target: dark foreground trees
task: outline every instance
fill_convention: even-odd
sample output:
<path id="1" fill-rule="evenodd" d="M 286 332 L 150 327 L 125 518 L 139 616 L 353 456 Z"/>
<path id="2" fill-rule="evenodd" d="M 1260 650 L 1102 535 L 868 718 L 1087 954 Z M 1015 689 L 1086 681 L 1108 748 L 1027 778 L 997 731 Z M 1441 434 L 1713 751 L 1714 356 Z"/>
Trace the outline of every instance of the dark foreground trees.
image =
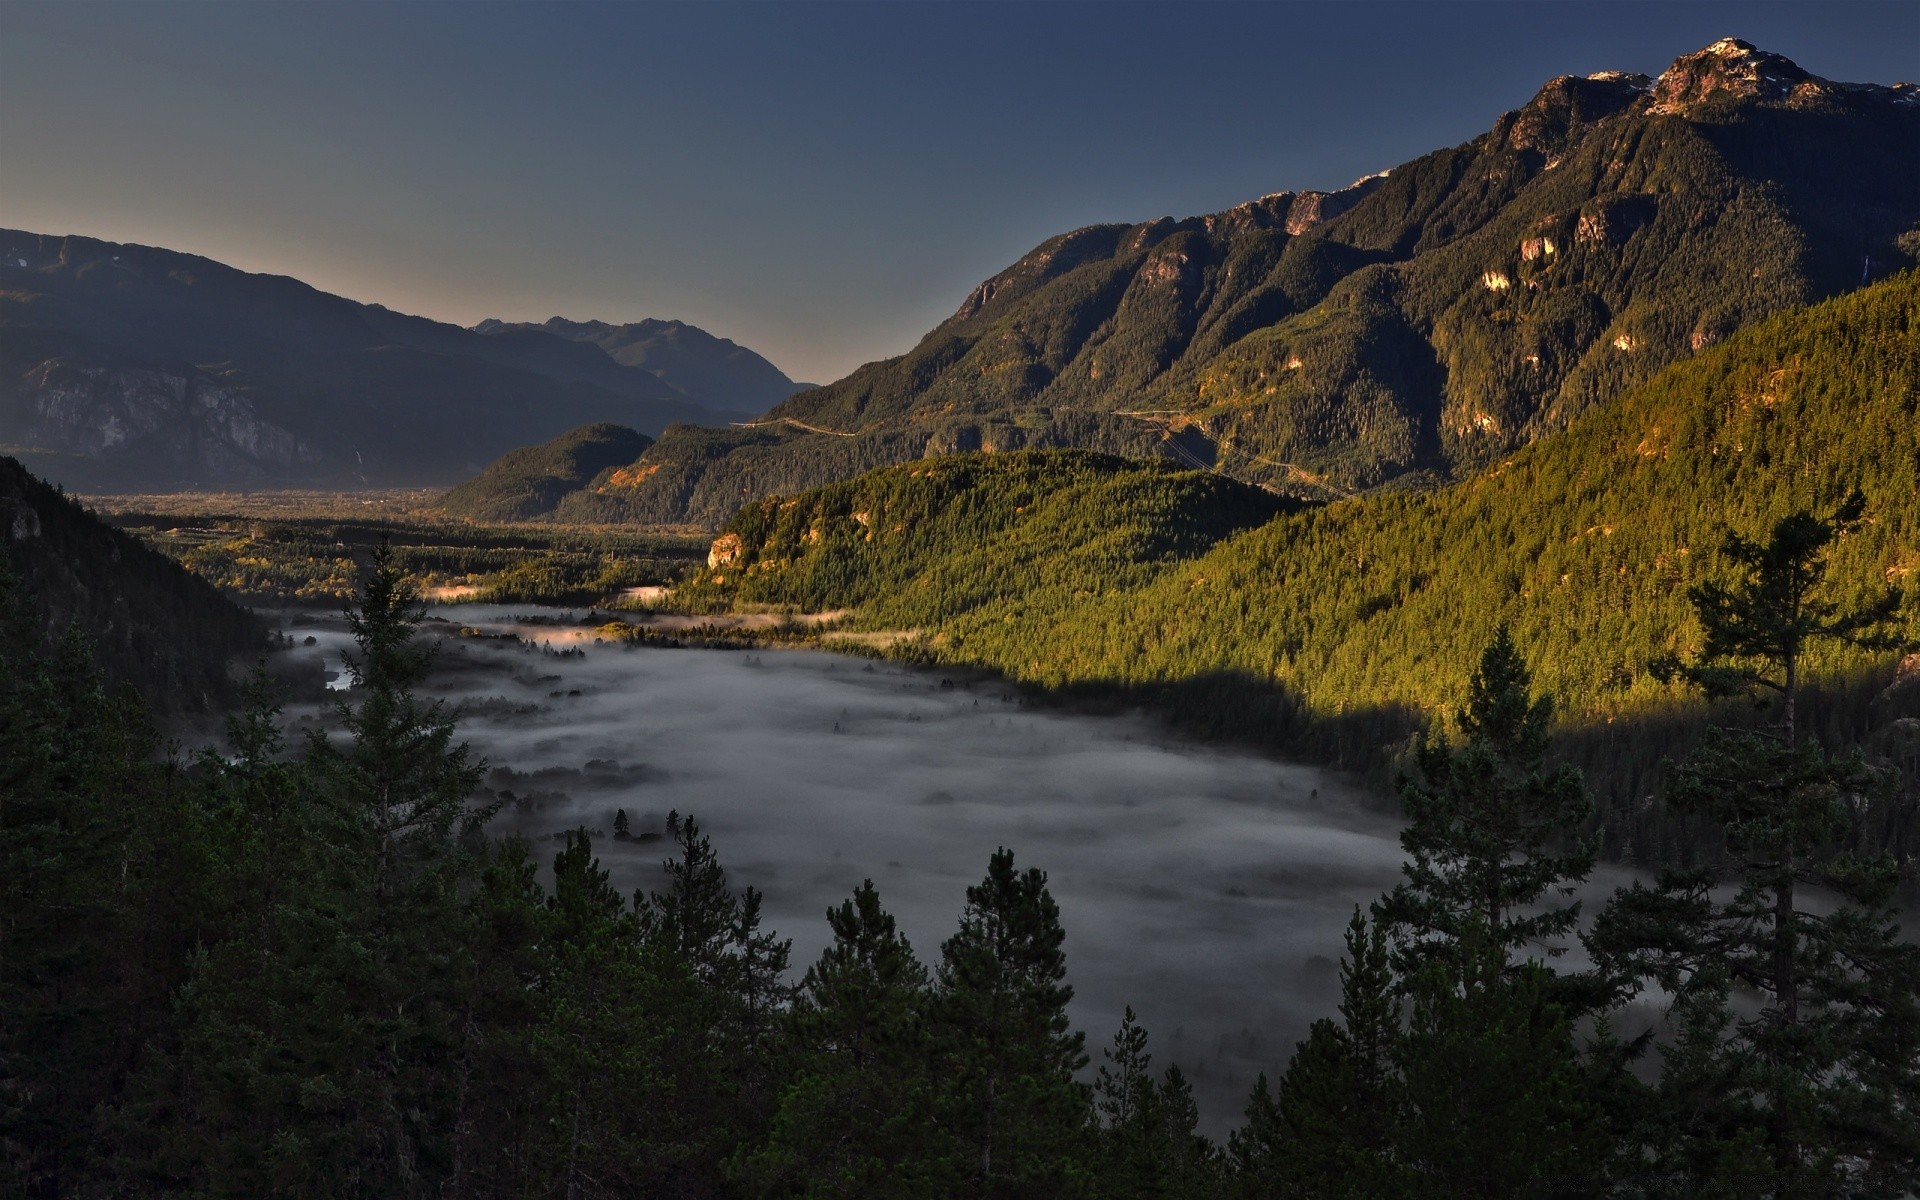
<path id="1" fill-rule="evenodd" d="M 1836 754 L 1804 736 L 1799 709 L 1805 664 L 1824 641 L 1886 646 L 1900 596 L 1891 590 L 1852 609 L 1841 608 L 1821 588 L 1828 549 L 1862 520 L 1864 504 L 1857 491 L 1828 516 L 1799 512 L 1777 523 L 1764 543 L 1730 535 L 1722 551 L 1737 572 L 1731 584 L 1709 582 L 1691 593 L 1706 637 L 1698 658 L 1671 668 L 1714 694 L 1761 693 L 1775 719 L 1754 729 L 1715 729 L 1678 771 L 1669 802 L 1722 828 L 1729 853 L 1728 869 L 1667 870 L 1653 886 L 1637 884 L 1617 895 L 1589 939 L 1597 955 L 1627 983 L 1653 983 L 1672 996 L 1683 1037 L 1658 1094 L 1659 1116 L 1650 1122 L 1658 1171 L 1675 1190 L 1758 1189 L 1775 1196 L 1898 1195 L 1920 1177 L 1920 949 L 1902 938 L 1895 904 L 1898 864 L 1886 855 L 1863 859 L 1840 851 L 1888 779 L 1854 751 Z"/>
<path id="2" fill-rule="evenodd" d="M 1920 957 L 1901 935 L 1892 895 L 1897 863 L 1843 854 L 1859 821 L 1886 819 L 1870 764 L 1807 738 L 1802 684 L 1809 646 L 1881 638 L 1890 601 L 1844 610 L 1822 596 L 1822 557 L 1860 515 L 1852 502 L 1824 518 L 1799 513 L 1760 542 L 1730 541 L 1734 579 L 1696 591 L 1704 653 L 1678 669 L 1703 686 L 1770 693 L 1772 725 L 1715 732 L 1675 774 L 1669 804 L 1724 832 L 1725 860 L 1621 891 L 1586 932 L 1591 969 L 1567 970 L 1592 854 L 1586 788 L 1548 755 L 1552 707 L 1505 635 L 1495 636 L 1466 687 L 1456 736 L 1424 740 L 1406 782 L 1405 881 L 1349 925 L 1338 1015 L 1316 1023 L 1282 1071 L 1259 1082 L 1224 1149 L 1201 1136 L 1192 1090 L 1177 1064 L 1160 1063 L 1131 1009 L 1094 1065 L 1070 1018 L 1064 927 L 1044 873 L 995 852 L 935 959 L 917 957 L 870 881 L 826 915 L 833 941 L 795 984 L 755 891 L 731 882 L 706 831 L 676 814 L 658 888 L 623 896 L 579 829 L 542 862 L 525 841 L 487 839 L 450 712 L 420 699 L 414 604 L 383 557 L 355 613 L 356 679 L 332 736 L 289 747 L 265 684 L 230 724 L 225 751 L 186 762 L 163 759 L 134 699 L 107 696 L 77 639 L 46 656 L 0 635 L 0 1193 L 9 1196 L 902 1197 L 1898 1197 L 1920 1180 Z M 21 619 L 0 576 L 0 622 Z"/>

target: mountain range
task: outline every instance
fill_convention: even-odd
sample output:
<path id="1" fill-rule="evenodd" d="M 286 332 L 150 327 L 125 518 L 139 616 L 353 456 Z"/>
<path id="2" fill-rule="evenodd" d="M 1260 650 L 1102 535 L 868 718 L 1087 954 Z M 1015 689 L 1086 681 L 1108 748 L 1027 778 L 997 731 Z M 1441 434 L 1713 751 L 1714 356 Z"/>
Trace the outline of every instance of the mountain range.
<path id="1" fill-rule="evenodd" d="M 1613 72 L 1556 78 L 1470 143 L 1436 151 L 1335 192 L 1280 192 L 1209 216 L 1087 227 L 1051 238 L 976 289 L 910 352 L 792 397 L 741 428 L 673 428 L 635 462 L 592 482 L 556 507 L 565 517 L 721 524 L 746 499 L 814 486 L 870 468 L 953 451 L 1073 446 L 1131 455 L 1158 454 L 1290 494 L 1317 498 L 1460 477 L 1521 447 L 1758 319 L 1885 277 L 1920 258 L 1920 86 L 1834 83 L 1738 39 L 1725 39 L 1680 58 L 1658 77 Z"/>
<path id="2" fill-rule="evenodd" d="M 77 237 L 0 230 L 0 447 L 45 476 L 82 489 L 404 485 L 455 483 L 502 453 L 583 423 L 612 420 L 655 434 L 674 421 L 725 420 L 763 409 L 798 387 L 757 354 L 682 323 L 512 325 L 492 320 L 471 330 L 328 294 L 291 278 L 247 273 L 198 256 Z"/>

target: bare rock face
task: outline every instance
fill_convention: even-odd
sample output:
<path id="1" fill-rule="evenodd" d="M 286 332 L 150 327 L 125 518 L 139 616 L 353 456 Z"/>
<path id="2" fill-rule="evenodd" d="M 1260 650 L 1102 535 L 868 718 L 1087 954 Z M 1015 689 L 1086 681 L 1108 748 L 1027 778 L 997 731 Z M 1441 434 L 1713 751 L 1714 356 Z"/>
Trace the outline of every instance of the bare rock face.
<path id="1" fill-rule="evenodd" d="M 1493 131 L 1494 140 L 1514 150 L 1532 152 L 1552 157 L 1561 153 L 1579 130 L 1625 111 L 1654 85 L 1646 75 L 1605 72 L 1586 77 L 1563 75 L 1549 81 L 1525 107 L 1505 115 Z"/>
<path id="2" fill-rule="evenodd" d="M 707 562 L 709 568 L 718 568 L 731 565 L 740 559 L 744 551 L 744 545 L 739 535 L 735 533 L 725 533 L 712 542 Z"/>
<path id="3" fill-rule="evenodd" d="M 1823 83 L 1784 56 L 1760 50 L 1741 39 L 1724 38 L 1694 53 L 1681 56 L 1653 83 L 1651 112 L 1687 116 L 1717 96 L 1738 100 L 1786 101 L 1803 85 Z"/>
<path id="4" fill-rule="evenodd" d="M 94 459 L 161 457 L 195 466 L 214 476 L 242 480 L 280 468 L 318 463 L 323 455 L 285 429 L 262 418 L 246 393 L 203 376 L 158 369 L 111 369 L 55 357 L 41 362 L 20 378 L 14 404 L 22 426 L 17 435 L 43 448 Z"/>
<path id="5" fill-rule="evenodd" d="M 40 536 L 41 532 L 41 521 L 37 511 L 21 502 L 14 509 L 8 530 L 10 540 L 17 542 L 24 541 Z"/>

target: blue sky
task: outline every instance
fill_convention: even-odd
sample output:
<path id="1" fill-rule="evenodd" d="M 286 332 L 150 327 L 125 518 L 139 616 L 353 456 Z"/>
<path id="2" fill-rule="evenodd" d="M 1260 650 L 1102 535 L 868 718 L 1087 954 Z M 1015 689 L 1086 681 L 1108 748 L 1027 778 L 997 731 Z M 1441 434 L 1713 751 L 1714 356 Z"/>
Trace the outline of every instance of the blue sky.
<path id="1" fill-rule="evenodd" d="M 1215 211 L 1274 190 L 1334 186 L 1478 134 L 1554 74 L 1620 69 L 1650 72 L 1720 36 L 1741 36 L 1832 79 L 1920 80 L 1920 4 L 1746 3 L 1095 4 L 1041 3 L 0 4 L 0 226 L 167 245 L 443 320 L 680 317 L 759 349 L 795 377 L 824 382 L 867 360 L 903 351 L 979 282 L 1049 235 L 1081 225 Z"/>

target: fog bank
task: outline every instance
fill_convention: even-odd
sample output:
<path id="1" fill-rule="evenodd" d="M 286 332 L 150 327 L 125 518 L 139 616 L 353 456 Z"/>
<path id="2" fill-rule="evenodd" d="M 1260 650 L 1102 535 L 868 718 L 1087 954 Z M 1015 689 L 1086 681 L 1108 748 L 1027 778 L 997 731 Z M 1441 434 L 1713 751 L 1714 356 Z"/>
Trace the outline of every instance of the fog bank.
<path id="1" fill-rule="evenodd" d="M 1064 921 L 1074 1014 L 1096 1063 L 1129 1003 L 1149 1030 L 1157 1068 L 1176 1060 L 1193 1080 L 1208 1131 L 1234 1126 L 1255 1073 L 1277 1077 L 1311 1020 L 1334 1013 L 1342 932 L 1355 905 L 1371 902 L 1398 877 L 1397 826 L 1338 776 L 1237 751 L 1178 742 L 1147 718 L 1078 716 L 1025 708 L 1002 687 L 817 652 L 632 649 L 592 643 L 592 633 L 519 620 L 557 614 L 528 607 L 457 605 L 433 614 L 485 633 L 518 633 L 522 640 L 446 637 L 430 690 L 464 704 L 461 734 L 489 764 L 488 789 L 510 795 L 494 827 L 536 838 L 538 856 L 549 865 L 561 831 L 584 825 L 601 833 L 594 849 L 623 891 L 658 886 L 667 842 L 611 839 L 615 810 L 626 809 L 635 835 L 660 830 L 670 809 L 695 816 L 711 836 L 733 883 L 763 890 L 767 925 L 792 939 L 795 980 L 830 937 L 824 914 L 869 876 L 922 959 L 932 964 L 996 847 L 1012 847 L 1019 865 L 1045 869 Z M 336 671 L 345 631 L 331 622 L 294 628 L 297 656 L 326 655 Z"/>

